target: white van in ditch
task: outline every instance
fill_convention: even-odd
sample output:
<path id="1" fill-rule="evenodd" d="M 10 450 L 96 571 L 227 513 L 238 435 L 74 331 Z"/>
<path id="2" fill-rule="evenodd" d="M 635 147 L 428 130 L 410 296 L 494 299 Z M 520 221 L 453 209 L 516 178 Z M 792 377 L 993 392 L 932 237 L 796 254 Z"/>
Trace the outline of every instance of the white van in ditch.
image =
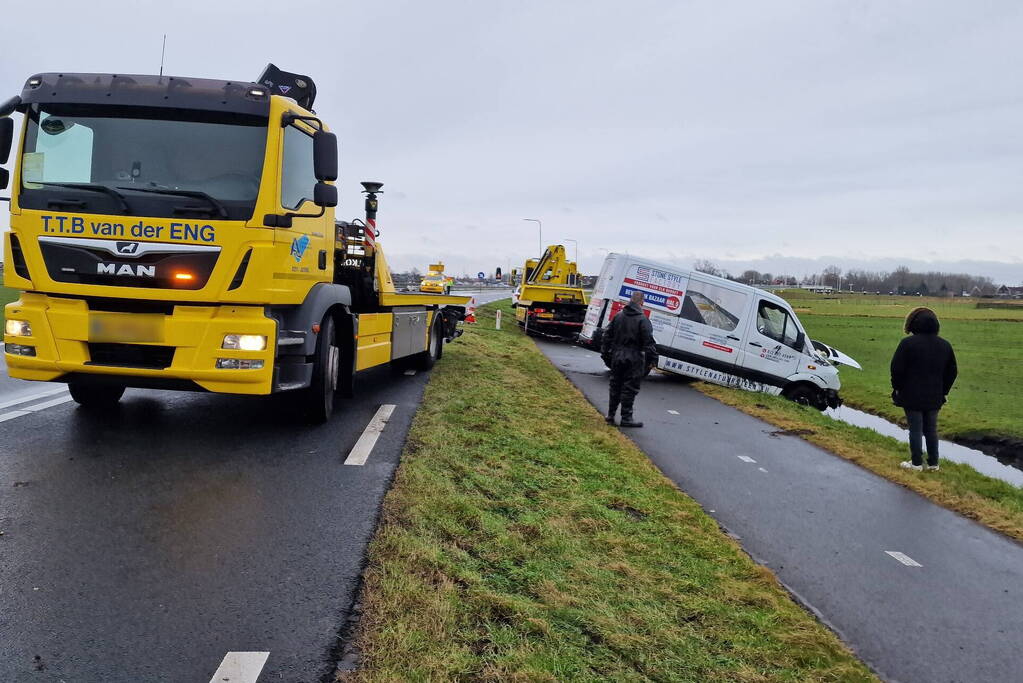
<path id="1" fill-rule="evenodd" d="M 658 369 L 724 385 L 781 395 L 822 410 L 840 405 L 837 363 L 861 368 L 853 359 L 820 342 L 809 339 L 791 306 L 783 299 L 767 291 L 711 275 L 613 252 L 606 257 L 590 301 L 578 343 L 598 350 L 603 329 L 624 306 L 635 289 L 644 293 L 644 311 L 650 321 L 660 357 Z"/>

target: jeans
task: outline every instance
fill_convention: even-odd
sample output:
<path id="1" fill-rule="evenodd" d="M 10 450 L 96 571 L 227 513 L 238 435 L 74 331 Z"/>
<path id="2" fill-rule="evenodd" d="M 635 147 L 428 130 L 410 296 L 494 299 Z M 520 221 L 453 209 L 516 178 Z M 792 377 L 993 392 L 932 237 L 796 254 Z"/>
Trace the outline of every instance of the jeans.
<path id="1" fill-rule="evenodd" d="M 922 459 L 921 436 L 926 442 L 926 448 L 928 457 L 927 464 L 931 466 L 938 466 L 938 447 L 937 424 L 938 410 L 917 411 L 906 409 L 905 413 L 909 427 L 909 443 L 913 465 L 922 465 Z"/>

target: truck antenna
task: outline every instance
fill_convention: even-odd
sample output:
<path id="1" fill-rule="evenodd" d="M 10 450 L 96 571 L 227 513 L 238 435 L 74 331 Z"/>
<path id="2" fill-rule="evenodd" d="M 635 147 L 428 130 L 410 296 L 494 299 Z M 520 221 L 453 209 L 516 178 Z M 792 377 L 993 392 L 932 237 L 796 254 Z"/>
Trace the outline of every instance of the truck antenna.
<path id="1" fill-rule="evenodd" d="M 163 41 L 161 53 L 161 60 L 159 74 L 161 78 L 163 74 L 164 62 L 166 43 L 166 39 L 167 37 L 165 33 L 163 36 Z"/>

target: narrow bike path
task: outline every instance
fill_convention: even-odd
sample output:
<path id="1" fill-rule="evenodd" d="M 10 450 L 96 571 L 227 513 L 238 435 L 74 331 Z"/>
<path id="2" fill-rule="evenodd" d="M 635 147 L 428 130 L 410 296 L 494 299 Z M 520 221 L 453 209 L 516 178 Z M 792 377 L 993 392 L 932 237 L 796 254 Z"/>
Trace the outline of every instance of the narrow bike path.
<path id="1" fill-rule="evenodd" d="M 667 476 L 718 520 L 756 560 L 772 570 L 787 588 L 834 630 L 876 672 L 887 681 L 981 683 L 1023 680 L 1023 546 L 799 438 L 778 434 L 776 428 L 703 395 L 678 378 L 654 373 L 644 384 L 636 403 L 636 415 L 646 427 L 625 432 Z M 569 345 L 537 341 L 538 346 L 602 413 L 606 407 L 608 377 L 598 355 Z"/>

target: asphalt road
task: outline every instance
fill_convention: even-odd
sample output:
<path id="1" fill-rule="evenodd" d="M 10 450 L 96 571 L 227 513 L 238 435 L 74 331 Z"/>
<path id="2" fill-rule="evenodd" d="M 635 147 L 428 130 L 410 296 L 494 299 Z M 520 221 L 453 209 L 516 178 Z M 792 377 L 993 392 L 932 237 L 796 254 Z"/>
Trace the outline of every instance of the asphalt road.
<path id="1" fill-rule="evenodd" d="M 119 407 L 102 416 L 79 410 L 61 385 L 23 382 L 0 375 L 0 682 L 154 681 L 208 682 L 229 652 L 269 652 L 258 681 L 331 681 L 382 498 L 390 483 L 429 373 L 395 377 L 385 368 L 359 374 L 356 399 L 340 401 L 339 412 L 328 424 L 311 428 L 295 412 L 289 395 L 255 398 L 128 389 Z M 343 464 L 347 456 L 382 404 L 396 407 L 364 466 Z M 508 296 L 506 292 L 483 292 L 477 302 Z"/>
<path id="2" fill-rule="evenodd" d="M 755 559 L 771 569 L 793 594 L 835 630 L 878 675 L 889 681 L 920 682 L 1002 683 L 1023 680 L 1023 546 L 798 438 L 775 433 L 775 428 L 700 394 L 680 378 L 654 373 L 644 384 L 636 403 L 636 416 L 645 422 L 644 429 L 624 430 L 667 476 L 695 499 L 732 534 Z M 601 412 L 607 405 L 607 374 L 598 355 L 569 345 L 538 341 L 538 345 Z"/>

